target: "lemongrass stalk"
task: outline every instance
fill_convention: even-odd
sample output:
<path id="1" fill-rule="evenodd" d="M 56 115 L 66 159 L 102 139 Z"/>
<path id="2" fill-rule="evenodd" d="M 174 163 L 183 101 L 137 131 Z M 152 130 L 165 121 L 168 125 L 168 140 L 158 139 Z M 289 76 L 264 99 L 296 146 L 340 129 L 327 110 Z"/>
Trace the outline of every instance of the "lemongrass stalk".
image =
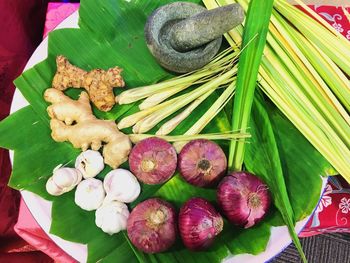
<path id="1" fill-rule="evenodd" d="M 199 134 L 210 121 L 223 109 L 229 100 L 233 97 L 235 89 L 236 82 L 236 78 L 232 82 L 219 97 L 207 111 L 207 112 L 198 119 L 195 124 L 191 126 L 192 127 L 183 134 L 185 135 L 192 135 Z M 174 145 L 175 148 L 180 149 L 188 142 L 184 140 L 185 141 L 176 142 Z"/>
<path id="2" fill-rule="evenodd" d="M 294 104 L 290 102 L 290 100 L 280 95 L 279 89 L 278 87 L 276 91 L 272 86 L 277 85 L 271 78 L 264 76 L 260 83 L 260 86 L 264 92 L 282 112 L 293 124 L 296 128 L 300 130 L 303 134 L 310 142 L 313 146 L 319 150 L 322 155 L 333 163 L 337 162 L 337 157 L 329 152 L 329 141 L 328 139 L 319 127 L 312 122 L 309 121 L 310 116 L 305 115 L 301 110 L 295 111 L 290 110 Z M 319 136 L 315 136 L 316 133 Z"/>
<path id="3" fill-rule="evenodd" d="M 237 140 L 249 138 L 251 137 L 250 134 L 237 132 L 228 132 L 226 133 L 211 133 L 207 134 L 185 135 L 164 135 L 142 134 L 130 134 L 128 135 L 132 143 L 136 144 L 138 142 L 144 139 L 152 137 L 157 137 L 165 140 L 169 142 L 177 142 L 185 140 L 185 141 L 189 141 L 197 139 L 219 140 Z"/>
<path id="4" fill-rule="evenodd" d="M 193 101 L 188 107 L 176 116 L 165 123 L 160 127 L 156 133 L 156 135 L 166 135 L 173 131 L 176 127 L 192 113 L 194 109 L 196 109 L 206 98 L 212 94 L 212 91 L 209 91 Z"/>
<path id="5" fill-rule="evenodd" d="M 334 74 L 340 78 L 336 85 L 333 80 L 328 81 L 328 85 L 332 85 L 333 89 L 342 90 L 343 93 L 347 93 L 346 97 L 350 96 L 349 86 L 349 82 L 343 73 L 339 69 L 335 72 L 336 71 L 328 71 L 324 69 L 327 65 L 319 60 L 315 63 L 311 63 L 307 60 L 317 59 L 315 58 L 320 57 L 315 54 L 315 48 L 309 48 L 306 52 L 304 46 L 307 42 L 306 38 L 297 31 L 278 14 L 275 11 L 271 19 L 273 24 L 279 31 L 274 30 L 274 27 L 270 25 L 270 30 L 274 35 L 278 34 L 278 37 L 275 36 L 277 41 L 286 38 L 281 47 L 287 48 L 290 44 L 292 46 L 293 50 L 312 75 L 313 76 L 309 75 L 306 79 L 310 78 L 313 82 L 313 78 L 317 79 L 314 83 L 321 91 L 325 93 L 330 101 L 329 102 L 333 104 L 346 120 L 348 123 L 349 119 L 346 112 L 321 78 L 317 71 L 315 69 L 316 67 L 324 72 L 323 76 L 329 72 L 333 74 L 334 79 Z M 333 63 L 333 69 L 335 64 L 328 58 L 329 62 Z M 290 48 L 287 53 L 290 55 Z M 305 41 L 301 45 L 300 41 Z M 297 65 L 301 65 L 301 63 L 296 63 Z M 329 68 L 332 65 L 328 65 L 328 70 Z M 346 99 L 343 100 L 345 103 Z M 302 51 L 298 49 L 302 49 L 303 53 Z"/>
<path id="6" fill-rule="evenodd" d="M 224 50 L 214 57 L 212 61 L 211 61 L 206 65 L 202 68 L 205 69 L 210 68 L 214 65 L 216 65 L 219 61 L 221 65 L 223 61 L 225 64 L 227 61 L 231 61 L 233 58 L 237 57 L 239 53 L 239 49 L 234 47 L 231 47 L 230 45 L 230 47 Z"/>
<path id="7" fill-rule="evenodd" d="M 275 24 L 278 30 L 287 39 L 289 44 L 293 46 L 294 44 L 299 48 L 293 47 L 298 56 L 307 67 L 311 74 L 317 81 L 321 90 L 330 101 L 330 102 L 338 111 L 350 126 L 350 118 L 346 111 L 339 102 L 338 98 L 349 111 L 350 109 L 350 88 L 349 81 L 346 77 L 332 61 L 316 46 L 312 44 L 302 35 L 280 17 L 277 17 L 280 22 Z M 337 95 L 338 99 L 333 95 L 332 91 Z M 327 82 L 328 86 L 326 84 L 323 79 Z"/>
<path id="8" fill-rule="evenodd" d="M 141 120 L 137 122 L 132 128 L 133 133 L 136 134 L 141 134 L 141 132 L 139 132 L 140 127 L 141 125 L 141 121 L 143 120 Z"/>
<path id="9" fill-rule="evenodd" d="M 201 72 L 201 73 L 185 76 L 181 78 L 176 78 L 155 84 L 147 86 L 139 87 L 127 90 L 121 93 L 118 97 L 118 103 L 121 104 L 128 104 L 142 99 L 157 93 L 160 91 L 166 90 L 181 85 L 185 85 L 188 83 L 192 83 L 199 79 L 208 75 L 208 72 Z"/>
<path id="10" fill-rule="evenodd" d="M 204 115 L 203 114 L 199 120 L 188 130 L 183 134 L 187 135 L 192 135 L 200 133 L 208 124 L 225 106 L 232 97 L 234 94 L 235 89 L 236 85 L 236 79 L 233 79 L 231 83 L 219 97 L 207 111 Z"/>
<path id="11" fill-rule="evenodd" d="M 314 62 L 313 65 L 318 66 L 317 70 L 325 73 L 321 75 L 326 79 L 327 83 L 331 88 L 332 90 L 347 108 L 350 112 L 350 102 L 349 98 L 350 94 L 350 82 L 346 75 L 339 68 L 325 53 L 312 43 L 306 40 L 304 43 L 308 49 L 308 44 L 312 45 L 316 54 L 313 58 L 319 58 L 319 60 Z"/>
<path id="12" fill-rule="evenodd" d="M 287 67 L 289 73 L 294 72 L 288 75 L 300 84 L 296 87 L 301 97 L 304 101 L 309 100 L 312 105 L 317 105 L 317 112 L 322 116 L 325 121 L 331 125 L 333 131 L 338 132 L 346 142 L 350 146 L 350 139 L 348 135 L 350 132 L 350 128 L 349 126 L 330 103 L 331 102 L 328 97 L 321 93 L 328 88 L 321 78 L 318 75 L 315 70 L 312 75 L 310 72 L 313 68 L 296 46 L 291 47 L 294 41 L 284 41 L 284 38 L 288 36 L 287 30 L 284 32 L 283 37 L 272 25 L 270 28 L 272 34 L 269 35 L 269 43 L 276 53 L 279 58 Z M 278 25 L 277 21 L 273 19 L 272 20 L 277 25 Z M 275 57 L 269 56 L 271 60 Z M 303 63 L 307 63 L 306 67 Z M 314 77 L 319 77 L 318 80 Z M 282 30 L 281 26 L 279 30 Z"/>
<path id="13" fill-rule="evenodd" d="M 191 86 L 193 84 L 188 84 L 186 85 L 176 86 L 173 88 L 169 90 L 165 90 L 152 95 L 148 97 L 139 105 L 139 109 L 142 110 L 146 110 L 144 109 L 155 107 L 153 106 L 157 105 L 173 95 Z"/>
<path id="14" fill-rule="evenodd" d="M 157 105 L 170 97 L 175 94 L 188 88 L 193 85 L 204 83 L 210 81 L 211 79 L 216 77 L 216 75 L 209 75 L 207 76 L 202 78 L 192 83 L 188 83 L 187 85 L 182 85 L 176 86 L 168 90 L 161 91 L 148 97 L 139 105 L 139 109 L 142 110 L 153 107 Z M 215 70 L 218 72 L 223 72 L 228 69 L 231 68 L 231 65 L 227 63 L 226 63 Z M 228 55 L 227 55 L 229 59 L 232 56 Z"/>
<path id="15" fill-rule="evenodd" d="M 345 120 L 348 120 L 348 115 L 344 112 L 346 111 L 342 110 L 340 105 L 339 104 L 338 102 L 338 110 L 339 108 Z M 344 134 L 343 138 L 347 137 L 346 136 L 346 132 L 343 132 L 343 136 Z M 346 126 L 344 125 L 343 126 L 346 130 Z M 266 54 L 266 49 L 265 52 Z"/>
<path id="16" fill-rule="evenodd" d="M 182 95 L 181 98 L 175 98 L 176 100 L 171 107 L 166 108 L 155 112 L 140 121 L 136 124 L 138 129 L 132 130 L 136 133 L 145 133 L 151 129 L 161 121 L 183 107 L 191 102 L 205 93 L 209 91 L 214 91 L 218 86 L 226 84 L 230 79 L 236 72 L 237 68 L 236 67 L 223 74 L 204 84 L 192 91 L 186 94 L 185 95 L 184 99 Z"/>
<path id="17" fill-rule="evenodd" d="M 317 109 L 323 117 L 332 127 L 337 133 L 341 135 L 343 140 L 349 145 L 350 139 L 348 135 L 350 132 L 350 127 L 339 114 L 331 104 L 332 102 L 328 95 L 333 96 L 332 98 L 335 98 L 325 83 L 299 49 L 295 46 L 293 41 L 282 41 L 289 35 L 285 31 L 282 36 L 281 34 L 276 37 L 280 42 L 280 46 L 275 43 L 273 39 L 270 39 L 270 43 L 280 58 L 287 66 L 289 72 L 293 72 L 292 76 L 302 85 L 296 86 L 302 93 L 309 96 L 308 98 L 312 105 L 317 105 Z M 280 33 L 275 31 L 274 31 L 272 27 L 272 36 Z M 338 105 L 344 113 L 345 111 L 338 102 Z M 286 54 L 282 50 L 282 46 L 286 50 Z M 289 56 L 291 60 L 288 60 Z M 281 26 L 279 29 L 282 30 Z"/>
<path id="18" fill-rule="evenodd" d="M 175 98 L 172 101 L 172 105 L 157 111 L 142 119 L 137 122 L 133 127 L 133 133 L 143 133 L 148 131 L 164 119 L 174 113 L 181 108 L 190 103 L 194 100 L 203 95 L 203 91 L 195 90 L 191 92 Z M 227 79 L 219 85 L 224 85 L 231 81 L 231 79 Z M 213 94 L 215 88 L 213 88 L 208 91 Z M 220 86 L 216 88 L 220 88 Z"/>
<path id="19" fill-rule="evenodd" d="M 186 97 L 186 99 L 190 99 L 187 94 L 183 94 L 179 96 L 150 108 L 137 112 L 122 119 L 118 124 L 118 128 L 121 129 L 120 127 L 125 128 L 133 126 L 133 133 L 141 133 L 140 130 L 141 125 L 142 125 L 144 120 L 147 120 L 148 116 L 156 116 L 158 115 L 157 111 L 164 112 L 174 111 L 174 105 L 179 101 L 183 101 Z M 194 96 L 193 100 L 197 98 L 195 97 Z M 151 115 L 154 113 L 156 115 Z"/>
<path id="20" fill-rule="evenodd" d="M 220 72 L 228 63 L 238 55 L 238 51 L 232 50 L 232 48 L 228 48 L 217 55 L 212 61 L 202 68 L 198 70 L 184 74 L 162 82 L 146 86 L 130 89 L 125 91 L 120 94 L 117 98 L 119 104 L 126 104 L 134 102 L 153 95 L 161 91 L 168 90 L 178 86 L 193 84 L 198 80 L 205 77 L 213 75 Z"/>
<path id="21" fill-rule="evenodd" d="M 271 74 L 277 79 L 277 73 L 283 80 L 284 85 L 281 82 L 280 86 L 285 87 L 280 89 L 281 91 L 286 90 L 296 98 L 300 101 L 300 107 L 306 107 L 313 117 L 323 128 L 334 141 L 334 143 L 338 145 L 340 152 L 346 153 L 348 150 L 341 139 L 339 137 L 319 111 L 317 105 L 313 105 L 311 102 L 307 103 L 308 99 L 306 95 L 299 89 L 299 85 L 287 70 L 283 66 L 280 62 L 278 58 L 274 56 L 270 56 L 268 59 L 270 63 L 271 71 L 272 69 L 271 65 L 278 65 L 278 72 L 274 68 Z"/>
<path id="22" fill-rule="evenodd" d="M 350 67 L 349 63 L 350 59 L 350 43 L 347 41 L 339 41 L 340 36 L 336 36 L 326 28 L 320 24 L 314 22 L 314 20 L 304 13 L 291 5 L 283 1 L 276 1 L 276 7 L 278 11 L 292 23 L 304 35 L 314 43 L 328 55 L 346 74 L 350 75 Z"/>
<path id="23" fill-rule="evenodd" d="M 306 40 L 305 39 L 304 43 L 304 48 L 308 48 L 312 46 L 314 51 L 317 52 L 313 58 L 309 60 L 318 59 L 313 63 L 319 72 L 322 72 L 322 76 L 326 79 L 327 84 L 331 87 L 332 90 L 347 109 L 350 111 L 350 98 L 349 100 L 350 92 L 350 81 L 345 75 L 329 57 L 316 46 L 312 43 Z"/>
<path id="24" fill-rule="evenodd" d="M 337 156 L 337 165 L 332 163 L 335 168 L 341 167 L 342 172 L 347 163 L 349 163 L 350 153 L 349 149 L 348 149 L 333 130 L 329 126 L 325 120 L 320 115 L 315 107 L 311 104 L 306 102 L 307 100 L 302 93 L 297 90 L 298 84 L 293 83 L 293 80 L 289 78 L 289 74 L 287 72 L 283 67 L 283 65 L 279 64 L 278 71 L 275 67 L 279 62 L 277 58 L 272 57 L 265 60 L 264 63 L 264 67 L 267 71 L 272 76 L 275 81 L 279 81 L 275 87 L 278 88 L 278 92 L 282 94 L 287 98 L 296 102 L 292 107 L 288 109 L 290 111 L 295 110 L 293 111 L 303 110 L 303 115 L 308 116 L 309 126 L 314 125 L 321 128 L 322 132 L 326 134 L 327 140 L 331 141 L 330 148 L 335 156 Z M 321 135 L 316 133 L 315 132 L 314 137 L 318 137 Z M 345 156 L 349 156 L 348 158 Z"/>
<path id="25" fill-rule="evenodd" d="M 307 118 L 303 125 L 297 127 L 304 135 L 316 148 L 339 172 L 344 173 L 344 177 L 347 177 L 349 172 L 347 167 L 349 166 L 349 158 L 350 154 L 349 150 L 334 132 L 328 126 L 323 119 L 318 117 L 317 110 L 310 109 L 310 104 L 296 96 L 295 91 L 286 89 L 288 86 L 287 82 L 284 80 L 275 85 L 277 94 L 281 94 L 281 96 L 293 102 L 291 106 L 282 109 L 278 104 L 276 104 L 285 115 L 294 123 L 296 121 L 287 113 L 299 112 L 299 115 Z M 278 72 L 275 68 L 275 61 L 272 61 L 269 68 L 274 70 L 270 74 L 274 80 L 278 79 L 279 75 L 281 71 L 281 67 L 278 68 Z M 318 139 L 322 139 L 318 144 L 314 141 Z M 309 135 L 307 132 L 308 128 L 311 131 Z M 265 62 L 263 68 L 267 68 L 266 64 Z M 276 103 L 276 99 L 272 101 Z M 270 98 L 269 94 L 267 94 Z M 311 108 L 313 108 L 312 104 Z"/>
<path id="26" fill-rule="evenodd" d="M 344 167 L 346 167 L 346 163 L 349 167 L 349 160 L 344 160 L 341 153 L 340 155 L 339 151 L 337 149 L 339 146 L 335 146 L 335 145 L 331 143 L 329 144 L 330 148 L 324 150 L 324 151 L 320 150 L 320 145 L 316 146 L 318 145 L 313 144 L 331 163 L 334 167 L 338 167 L 338 171 L 342 170 L 344 174 Z M 300 126 L 299 127 L 299 128 L 302 132 L 308 139 L 311 143 L 314 135 L 315 137 L 315 134 L 308 136 L 306 136 Z M 270 54 L 272 52 L 266 49 L 265 48 L 264 53 L 265 55 Z M 307 122 L 306 121 L 305 125 L 309 125 L 310 122 L 314 121 L 312 116 L 311 118 L 310 116 L 309 123 Z M 334 155 L 338 157 L 339 158 L 334 158 L 329 159 L 330 155 L 331 156 Z M 283 89 L 284 87 L 281 83 L 281 86 L 279 86 L 279 89 Z M 340 144 L 340 146 L 344 150 L 344 145 Z M 331 154 L 326 154 L 325 151 L 327 151 Z M 339 161 L 339 159 L 343 159 L 342 161 Z M 283 113 L 285 111 L 281 109 Z M 320 125 L 317 122 L 316 125 Z M 350 177 L 348 179 L 350 182 Z M 296 109 L 294 108 L 289 108 L 292 109 Z"/>
<path id="27" fill-rule="evenodd" d="M 163 92 L 159 92 L 153 95 L 159 100 L 157 101 L 153 101 L 154 104 L 157 103 L 157 105 L 146 105 L 148 104 L 142 106 L 142 111 L 136 113 L 128 116 L 122 119 L 118 124 L 118 128 L 121 129 L 133 126 L 135 124 L 143 119 L 152 113 L 165 107 L 170 105 L 180 98 L 179 97 L 162 103 L 158 104 L 170 94 L 174 93 L 174 94 L 184 89 L 193 84 L 200 83 L 204 81 L 208 81 L 211 77 L 209 75 L 203 77 L 202 80 L 198 80 L 197 82 L 192 82 L 184 86 L 179 85 L 177 86 L 171 87 Z M 238 52 L 233 52 L 233 54 L 229 48 L 220 54 L 210 63 L 210 67 L 215 65 L 220 66 L 214 70 L 219 72 L 227 69 L 233 59 L 234 60 L 236 56 L 237 58 Z M 139 122 L 133 129 L 135 133 L 138 131 L 138 127 L 141 127 Z M 173 81 L 169 80 L 164 83 L 167 84 Z M 149 88 L 150 90 L 155 85 L 150 85 Z M 158 83 L 156 85 L 160 85 L 163 83 Z M 178 78 L 176 78 L 175 81 L 176 82 Z M 233 72 L 237 71 L 235 69 Z M 180 99 L 184 97 L 183 95 Z"/>
<path id="28" fill-rule="evenodd" d="M 349 172 L 346 164 L 346 160 L 341 160 L 339 157 L 339 153 L 335 152 L 333 142 L 329 138 L 329 137 L 318 124 L 317 122 L 313 121 L 313 116 L 311 115 L 303 108 L 301 103 L 299 103 L 285 91 L 285 89 L 280 87 L 286 82 L 277 83 L 276 80 L 278 80 L 275 75 L 264 73 L 264 69 L 261 70 L 263 77 L 260 83 L 265 93 L 274 103 L 303 134 L 310 142 L 335 168 L 338 172 L 344 174 L 345 177 Z"/>
<path id="29" fill-rule="evenodd" d="M 132 126 L 139 121 L 146 117 L 152 113 L 156 111 L 164 108 L 171 105 L 175 100 L 176 99 L 174 99 L 162 103 L 151 108 L 146 109 L 135 113 L 125 117 L 118 123 L 118 128 L 121 129 L 127 128 Z"/>

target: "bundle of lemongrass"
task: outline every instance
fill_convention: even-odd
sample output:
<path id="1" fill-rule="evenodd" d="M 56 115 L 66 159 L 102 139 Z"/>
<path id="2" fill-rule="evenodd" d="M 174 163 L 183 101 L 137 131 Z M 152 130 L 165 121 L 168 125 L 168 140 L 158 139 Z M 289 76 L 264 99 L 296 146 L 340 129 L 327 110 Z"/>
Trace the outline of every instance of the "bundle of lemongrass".
<path id="1" fill-rule="evenodd" d="M 350 106 L 350 82 L 345 74 L 350 75 L 350 42 L 330 26 L 314 12 L 300 1 L 296 1 L 307 12 L 314 17 L 313 18 L 283 0 L 275 0 L 269 27 L 269 32 L 259 72 L 259 85 L 264 92 L 314 146 L 349 183 L 350 181 L 350 118 L 349 114 Z M 203 0 L 208 9 L 237 2 L 247 11 L 249 0 Z M 232 30 L 225 36 L 231 44 L 235 47 L 242 41 L 243 25 Z"/>
<path id="2" fill-rule="evenodd" d="M 330 26 L 314 12 L 299 0 L 295 0 L 309 15 L 301 11 L 284 0 L 275 0 L 267 37 L 267 42 L 259 71 L 259 85 L 262 90 L 326 159 L 330 162 L 332 166 L 350 182 L 350 118 L 349 114 L 350 106 L 350 87 L 348 78 L 345 74 L 350 75 L 350 42 Z M 163 120 L 176 112 L 180 112 L 161 126 L 156 135 L 160 136 L 167 135 L 212 93 L 221 86 L 226 89 L 210 108 L 184 135 L 189 136 L 197 134 L 208 124 L 233 96 L 235 89 L 237 67 L 238 47 L 242 43 L 243 26 L 239 26 L 224 35 L 232 48 L 221 53 L 210 63 L 202 69 L 153 85 L 132 89 L 121 93 L 118 99 L 120 104 L 124 104 L 146 99 L 139 105 L 140 111 L 121 120 L 118 125 L 120 129 L 133 126 L 133 133 L 140 134 L 147 132 Z M 239 3 L 247 12 L 249 0 L 202 0 L 206 7 L 210 9 L 233 3 Z M 200 85 L 184 94 L 186 89 L 195 84 Z M 176 142 L 176 146 L 181 147 L 182 142 Z"/>
<path id="3" fill-rule="evenodd" d="M 184 145 L 184 141 L 190 140 L 199 137 L 197 136 L 202 130 L 222 109 L 234 94 L 237 69 L 237 65 L 236 60 L 239 54 L 237 49 L 230 48 L 223 51 L 214 58 L 211 62 L 201 69 L 169 80 L 148 86 L 135 88 L 122 92 L 117 99 L 119 104 L 125 104 L 134 102 L 145 99 L 139 106 L 140 111 L 126 117 L 121 120 L 118 124 L 118 128 L 121 129 L 133 126 L 133 133 L 130 137 L 135 143 L 149 135 L 143 135 L 172 114 L 176 115 L 163 124 L 156 133 L 157 137 L 168 135 L 184 120 L 207 98 L 218 88 L 223 88 L 225 89 L 215 102 L 201 118 L 197 120 L 193 126 L 180 137 L 165 136 L 164 138 L 170 141 L 174 141 L 175 148 L 179 150 Z M 246 138 L 249 135 L 236 132 L 227 132 L 229 133 L 206 134 L 205 137 L 217 140 L 222 139 L 230 140 Z M 195 84 L 199 85 L 193 89 L 187 89 Z"/>

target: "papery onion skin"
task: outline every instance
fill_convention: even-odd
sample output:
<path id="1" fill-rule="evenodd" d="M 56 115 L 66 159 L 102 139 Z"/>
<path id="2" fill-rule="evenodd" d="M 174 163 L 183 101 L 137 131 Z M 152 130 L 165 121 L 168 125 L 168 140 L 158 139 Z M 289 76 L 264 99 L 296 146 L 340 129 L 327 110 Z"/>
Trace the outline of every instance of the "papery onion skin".
<path id="1" fill-rule="evenodd" d="M 222 217 L 210 203 L 206 200 L 202 198 L 195 197 L 188 200 L 181 208 L 179 214 L 179 223 L 178 221 L 180 235 L 185 246 L 189 249 L 195 251 L 202 250 L 208 248 L 213 242 L 216 236 L 222 231 L 223 227 L 223 221 Z"/>
<path id="2" fill-rule="evenodd" d="M 224 178 L 223 179 L 218 186 L 217 193 L 217 200 L 224 214 L 233 224 L 247 228 L 251 227 L 262 220 L 269 209 L 271 201 L 271 197 L 266 184 L 256 176 L 247 172 L 234 172 Z"/>
<path id="3" fill-rule="evenodd" d="M 175 172 L 177 164 L 177 156 L 176 152 L 174 148 L 171 144 L 164 140 L 156 137 L 152 137 L 143 140 L 136 144 L 131 151 L 129 157 L 129 161 L 130 169 L 135 176 L 141 181 L 147 184 L 160 184 L 165 182 L 170 179 Z"/>
<path id="4" fill-rule="evenodd" d="M 215 186 L 226 173 L 227 165 L 227 159 L 223 151 L 220 146 L 213 142 L 209 140 L 203 139 L 196 139 L 198 140 L 193 140 L 186 144 L 181 151 L 178 158 L 179 159 L 178 164 L 179 171 L 183 178 L 189 183 L 196 186 L 203 187 L 211 187 Z"/>
<path id="5" fill-rule="evenodd" d="M 142 251 L 148 253 L 157 253 L 165 251 L 173 245 L 176 239 L 177 228 L 176 221 L 176 215 L 174 207 L 170 203 L 158 198 L 151 198 L 137 205 L 132 211 L 127 222 L 127 230 L 128 236 L 133 245 Z"/>

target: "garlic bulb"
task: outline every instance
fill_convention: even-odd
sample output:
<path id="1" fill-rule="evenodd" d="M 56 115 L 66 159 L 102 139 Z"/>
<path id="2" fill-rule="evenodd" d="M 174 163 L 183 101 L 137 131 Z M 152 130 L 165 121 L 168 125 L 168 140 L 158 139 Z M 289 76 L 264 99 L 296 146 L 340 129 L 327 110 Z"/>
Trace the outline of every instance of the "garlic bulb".
<path id="1" fill-rule="evenodd" d="M 116 201 L 105 201 L 101 207 L 96 210 L 95 215 L 95 221 L 96 225 L 100 228 L 106 233 L 111 235 L 117 233 L 122 230 L 125 230 L 127 225 L 127 220 L 129 216 L 129 212 L 127 206 L 123 203 Z"/>
<path id="2" fill-rule="evenodd" d="M 101 206 L 105 197 L 105 191 L 104 191 L 102 182 L 100 180 L 93 178 L 89 178 L 85 180 L 84 180 L 78 184 L 75 194 L 75 203 L 80 207 L 85 210 L 90 211 L 95 210 Z"/>
<path id="3" fill-rule="evenodd" d="M 63 167 L 62 169 L 60 164 L 58 167 L 57 167 L 53 170 L 53 174 L 48 180 L 46 184 L 46 189 L 49 194 L 56 196 L 58 196 L 71 190 L 82 180 L 82 175 L 80 171 L 74 168 L 69 168 Z"/>
<path id="4" fill-rule="evenodd" d="M 75 164 L 75 168 L 79 170 L 82 174 L 85 179 L 94 177 L 101 172 L 104 168 L 104 161 L 102 156 L 99 151 L 88 150 L 83 152 L 77 157 Z"/>
<path id="5" fill-rule="evenodd" d="M 116 200 L 121 202 L 128 203 L 133 202 L 139 196 L 140 192 L 140 185 L 136 178 L 130 171 L 123 169 L 119 168 L 111 171 L 105 176 L 104 183 L 104 188 L 106 192 L 108 200 Z"/>

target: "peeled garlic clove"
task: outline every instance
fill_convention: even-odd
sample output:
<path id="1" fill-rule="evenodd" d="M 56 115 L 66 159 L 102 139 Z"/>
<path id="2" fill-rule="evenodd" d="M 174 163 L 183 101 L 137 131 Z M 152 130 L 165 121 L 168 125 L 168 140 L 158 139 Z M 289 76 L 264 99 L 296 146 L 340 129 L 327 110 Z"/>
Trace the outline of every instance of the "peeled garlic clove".
<path id="1" fill-rule="evenodd" d="M 69 168 L 63 167 L 62 169 L 59 165 L 59 167 L 55 168 L 53 172 L 53 174 L 49 179 L 46 184 L 46 189 L 49 194 L 57 196 L 72 190 L 82 179 L 82 175 L 79 170 L 78 170 L 74 168 Z"/>
<path id="2" fill-rule="evenodd" d="M 111 171 L 105 176 L 104 181 L 104 188 L 107 194 L 107 200 L 116 200 L 121 202 L 128 203 L 133 202 L 139 195 L 141 190 L 140 185 L 136 178 L 130 171 L 123 169 L 119 168 Z"/>
<path id="3" fill-rule="evenodd" d="M 101 172 L 104 168 L 104 161 L 102 155 L 97 151 L 92 150 L 88 150 L 83 152 L 77 157 L 75 164 L 75 168 L 79 170 L 82 174 L 85 179 L 94 177 Z"/>
<path id="4" fill-rule="evenodd" d="M 58 187 L 54 182 L 52 177 L 50 177 L 47 182 L 46 185 L 46 190 L 49 194 L 54 196 L 58 196 L 64 193 L 62 188 Z"/>
<path id="5" fill-rule="evenodd" d="M 80 207 L 85 210 L 90 211 L 95 210 L 101 206 L 105 197 L 105 191 L 104 191 L 102 182 L 100 180 L 93 178 L 88 178 L 88 179 L 81 181 L 78 185 L 75 194 L 75 203 Z"/>
<path id="6" fill-rule="evenodd" d="M 96 210 L 95 215 L 95 221 L 96 225 L 100 228 L 106 233 L 111 235 L 117 233 L 122 230 L 125 230 L 127 225 L 127 220 L 129 216 L 129 212 L 127 206 L 123 203 L 116 201 L 109 202 L 104 202 L 102 206 Z"/>
<path id="7" fill-rule="evenodd" d="M 53 179 L 55 183 L 61 187 L 66 188 L 70 188 L 70 190 L 79 183 L 82 179 L 82 175 L 80 171 L 74 168 L 60 168 L 53 171 Z"/>

